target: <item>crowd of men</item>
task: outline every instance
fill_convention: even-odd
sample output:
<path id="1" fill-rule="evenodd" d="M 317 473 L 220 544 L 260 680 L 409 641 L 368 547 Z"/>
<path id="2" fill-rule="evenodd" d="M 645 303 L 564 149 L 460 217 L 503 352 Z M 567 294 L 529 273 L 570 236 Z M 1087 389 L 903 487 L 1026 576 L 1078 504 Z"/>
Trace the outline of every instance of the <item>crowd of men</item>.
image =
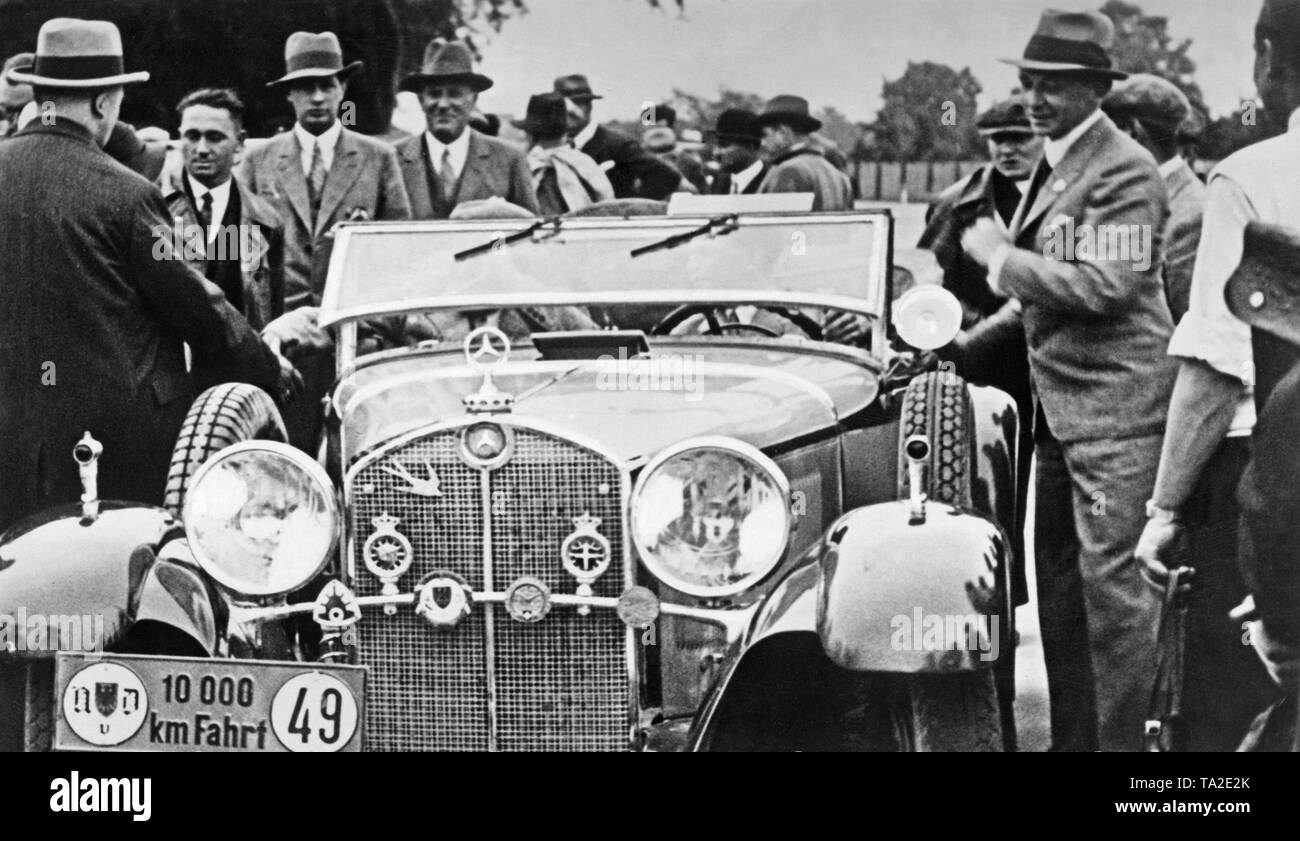
<path id="1" fill-rule="evenodd" d="M 1294 142 L 1300 103 L 1300 1 L 1266 0 L 1256 32 L 1256 81 L 1268 114 L 1291 119 L 1289 133 L 1228 158 L 1203 185 L 1179 154 L 1179 129 L 1192 113 L 1186 95 L 1165 79 L 1116 71 L 1110 55 L 1114 26 L 1102 13 L 1046 12 L 1017 66 L 1021 93 L 980 116 L 992 162 L 948 190 L 931 210 L 921 246 L 936 253 L 948 288 L 963 302 L 963 331 L 943 353 L 970 381 L 1001 387 L 1017 399 L 1022 417 L 1020 499 L 1027 497 L 1029 453 L 1036 455 L 1034 552 L 1038 605 L 1050 699 L 1053 750 L 1135 750 L 1157 746 L 1201 750 L 1290 748 L 1294 731 L 1299 560 L 1290 527 L 1280 521 L 1297 496 L 1275 465 L 1294 467 L 1296 446 L 1282 431 L 1285 396 L 1266 403 L 1263 370 L 1288 371 L 1229 307 L 1224 288 L 1252 260 L 1250 224 L 1264 222 L 1300 228 L 1300 193 L 1294 188 L 1300 154 Z M 1178 640 L 1159 626 L 1179 597 L 1188 599 L 1181 709 L 1175 721 L 1157 701 Z M 1250 306 L 1290 310 L 1270 293 Z M 1263 591 L 1272 608 L 1262 611 L 1246 597 Z M 1264 438 L 1264 417 L 1276 418 L 1277 428 Z"/>
<path id="2" fill-rule="evenodd" d="M 1192 749 L 1232 749 L 1294 678 L 1300 629 L 1297 605 L 1259 594 L 1296 591 L 1278 559 L 1288 551 L 1267 511 L 1291 498 L 1275 462 L 1252 464 L 1252 453 L 1292 451 L 1284 438 L 1263 449 L 1259 432 L 1280 436 L 1289 418 L 1262 401 L 1251 330 L 1224 302 L 1252 221 L 1300 227 L 1300 156 L 1292 134 L 1254 146 L 1220 164 L 1205 187 L 1178 154 L 1178 130 L 1191 111 L 1179 88 L 1155 76 L 1128 76 L 1112 66 L 1113 24 L 1100 13 L 1046 12 L 1017 67 L 1021 94 L 980 116 L 992 162 L 948 190 L 931 210 L 921 247 L 932 250 L 964 310 L 962 334 L 943 353 L 969 381 L 1004 388 L 1021 408 L 1019 492 L 1023 513 L 1035 455 L 1037 592 L 1051 701 L 1052 746 L 1059 750 L 1137 750 L 1149 725 L 1153 675 L 1159 672 L 1160 591 L 1174 567 L 1194 569 L 1184 715 Z M 776 95 L 760 113 L 725 110 L 712 133 L 714 171 L 676 144 L 675 113 L 661 106 L 643 143 L 595 122 L 596 94 L 585 75 L 565 75 L 531 98 L 516 126 L 528 136 L 526 150 L 494 137 L 497 126 L 477 110 L 477 96 L 492 86 L 463 43 L 434 41 L 399 88 L 417 95 L 428 129 L 393 146 L 349 129 L 338 116 L 358 62 L 347 63 L 333 33 L 294 33 L 286 42 L 284 75 L 267 83 L 283 91 L 297 118 L 292 129 L 245 150 L 244 109 L 236 90 L 197 89 L 179 102 L 181 169 L 164 173 L 161 139 L 117 120 L 125 88 L 149 75 L 124 69 L 119 31 L 109 22 L 55 19 L 42 26 L 34 52 L 7 61 L 0 96 L 4 120 L 18 129 L 0 145 L 0 256 L 7 274 L 0 292 L 0 527 L 80 493 L 65 458 L 84 429 L 94 429 L 105 445 L 99 484 L 104 496 L 160 503 L 175 435 L 198 389 L 223 381 L 252 382 L 277 397 L 292 443 L 314 452 L 322 436 L 320 402 L 334 374 L 331 339 L 315 325 L 335 226 L 342 221 L 580 214 L 613 200 L 662 202 L 675 192 L 812 194 L 812 211 L 850 210 L 854 198 L 842 161 L 816 140 L 819 123 L 801 96 Z M 1291 116 L 1300 106 L 1300 0 L 1265 0 L 1256 36 L 1257 82 L 1270 114 Z M 1094 250 L 1059 256 L 1059 237 L 1066 230 L 1134 232 L 1123 259 Z M 199 232 L 197 245 L 157 235 L 175 227 Z M 1294 403 L 1296 386 L 1283 380 L 1275 405 Z M 833 322 L 829 339 L 854 336 L 853 324 Z M 420 328 L 455 338 L 456 324 Z M 227 230 L 257 231 L 255 238 L 222 236 Z"/>

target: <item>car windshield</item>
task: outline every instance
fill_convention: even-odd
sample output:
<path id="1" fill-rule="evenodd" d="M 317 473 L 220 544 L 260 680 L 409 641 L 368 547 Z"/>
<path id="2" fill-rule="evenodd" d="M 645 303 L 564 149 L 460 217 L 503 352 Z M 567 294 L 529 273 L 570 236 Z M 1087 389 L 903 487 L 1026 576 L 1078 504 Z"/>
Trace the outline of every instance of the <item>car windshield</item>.
<path id="1" fill-rule="evenodd" d="M 530 306 L 640 303 L 760 304 L 828 307 L 876 316 L 884 315 L 890 217 L 882 211 L 816 215 L 758 214 L 716 219 L 704 217 L 663 217 L 566 219 L 559 225 L 540 225 L 528 237 L 510 238 L 536 224 L 532 221 L 371 223 L 339 227 L 322 304 L 321 323 L 326 325 L 353 319 L 426 310 Z"/>

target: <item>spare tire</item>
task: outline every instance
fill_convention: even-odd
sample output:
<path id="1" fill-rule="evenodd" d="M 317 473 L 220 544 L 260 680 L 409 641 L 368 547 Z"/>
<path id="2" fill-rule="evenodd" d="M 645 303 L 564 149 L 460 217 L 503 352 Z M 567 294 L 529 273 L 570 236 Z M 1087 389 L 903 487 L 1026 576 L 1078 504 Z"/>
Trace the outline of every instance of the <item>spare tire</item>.
<path id="1" fill-rule="evenodd" d="M 898 499 L 907 499 L 911 490 L 904 443 L 912 436 L 925 435 L 930 445 L 923 473 L 924 492 L 930 500 L 966 509 L 971 506 L 975 428 L 973 407 L 965 381 L 950 371 L 924 373 L 911 381 L 904 397 L 900 418 Z M 916 674 L 907 676 L 902 720 L 910 725 L 907 743 L 912 750 L 927 752 L 995 752 L 1005 750 L 997 689 L 992 669 L 952 674 Z"/>
<path id="2" fill-rule="evenodd" d="M 212 455 L 233 444 L 253 440 L 287 442 L 287 434 L 282 418 L 272 399 L 266 392 L 252 385 L 237 383 L 228 383 L 208 388 L 195 400 L 184 420 L 171 458 L 164 499 L 165 507 L 179 518 L 191 478 Z"/>

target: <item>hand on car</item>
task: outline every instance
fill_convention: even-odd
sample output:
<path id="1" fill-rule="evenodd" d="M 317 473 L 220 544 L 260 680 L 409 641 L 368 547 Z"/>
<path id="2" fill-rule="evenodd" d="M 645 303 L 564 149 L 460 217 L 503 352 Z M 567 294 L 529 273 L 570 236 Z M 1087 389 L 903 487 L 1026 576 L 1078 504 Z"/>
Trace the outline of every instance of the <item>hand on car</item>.
<path id="1" fill-rule="evenodd" d="M 295 357 L 328 351 L 333 345 L 332 338 L 327 330 L 320 328 L 318 323 L 319 307 L 302 307 L 286 313 L 274 320 L 264 328 L 261 335 L 265 343 L 278 354 Z"/>
<path id="2" fill-rule="evenodd" d="M 304 386 L 303 377 L 290 360 L 281 354 L 275 353 L 280 367 L 279 388 L 280 402 L 286 403 L 292 400 L 302 393 Z"/>
<path id="3" fill-rule="evenodd" d="M 824 341 L 844 344 L 855 345 L 861 344 L 870 335 L 870 320 L 865 316 L 853 313 L 839 312 L 831 316 L 822 323 Z"/>
<path id="4" fill-rule="evenodd" d="M 986 218 L 981 218 L 965 232 L 962 238 L 963 248 L 970 257 L 982 266 L 988 267 L 999 247 L 1010 243 L 1007 234 L 990 219 Z"/>

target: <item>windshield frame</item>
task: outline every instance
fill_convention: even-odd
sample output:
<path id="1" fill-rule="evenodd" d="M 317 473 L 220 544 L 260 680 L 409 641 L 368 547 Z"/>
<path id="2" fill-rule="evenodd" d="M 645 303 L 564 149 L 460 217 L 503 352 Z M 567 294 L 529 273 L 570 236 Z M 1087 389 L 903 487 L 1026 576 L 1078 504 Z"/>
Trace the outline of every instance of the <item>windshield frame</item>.
<path id="1" fill-rule="evenodd" d="M 843 295 L 756 289 L 731 290 L 659 289 L 632 292 L 583 289 L 554 289 L 543 292 L 519 292 L 506 295 L 441 295 L 360 306 L 341 306 L 339 302 L 343 280 L 344 265 L 353 237 L 392 233 L 413 233 L 438 230 L 482 233 L 485 243 L 501 233 L 507 236 L 536 222 L 531 219 L 457 221 L 441 220 L 349 223 L 338 226 L 322 299 L 320 325 L 327 326 L 366 318 L 450 309 L 482 309 L 530 306 L 565 306 L 635 304 L 678 304 L 811 306 L 856 312 L 876 318 L 887 317 L 892 215 L 885 209 L 813 214 L 768 213 L 737 215 L 738 226 L 820 224 L 857 219 L 873 224 L 873 254 L 868 262 L 867 288 L 875 291 L 875 300 Z M 677 231 L 709 224 L 710 216 L 579 217 L 563 220 L 563 232 L 608 230 L 632 226 L 648 231 L 647 243 L 656 241 L 652 231 L 658 228 Z M 525 242 L 502 246 L 511 249 L 531 247 Z M 689 249 L 695 244 L 687 241 L 676 248 Z"/>

